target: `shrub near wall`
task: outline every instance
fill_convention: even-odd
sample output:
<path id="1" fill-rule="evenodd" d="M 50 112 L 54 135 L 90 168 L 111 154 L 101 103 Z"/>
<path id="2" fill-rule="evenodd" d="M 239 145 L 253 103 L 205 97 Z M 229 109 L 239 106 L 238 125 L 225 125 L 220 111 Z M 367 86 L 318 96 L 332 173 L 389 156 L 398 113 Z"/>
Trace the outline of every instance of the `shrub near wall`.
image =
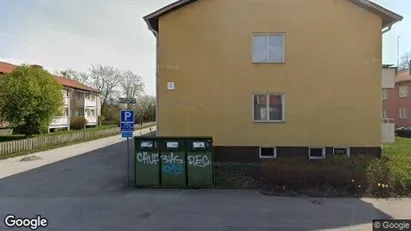
<path id="1" fill-rule="evenodd" d="M 394 158 L 383 157 L 379 159 L 363 156 L 349 158 L 345 157 L 329 157 L 323 160 L 311 160 L 300 158 L 280 158 L 272 160 L 262 160 L 260 164 L 216 164 L 216 181 L 219 188 L 255 188 L 260 189 L 263 194 L 270 195 L 285 195 L 290 196 L 297 195 L 322 196 L 355 196 L 386 197 L 407 196 L 411 195 L 411 158 L 404 158 L 398 157 Z"/>
<path id="2" fill-rule="evenodd" d="M 75 130 L 79 130 L 84 129 L 87 123 L 87 119 L 84 117 L 72 117 L 70 120 L 70 128 Z"/>

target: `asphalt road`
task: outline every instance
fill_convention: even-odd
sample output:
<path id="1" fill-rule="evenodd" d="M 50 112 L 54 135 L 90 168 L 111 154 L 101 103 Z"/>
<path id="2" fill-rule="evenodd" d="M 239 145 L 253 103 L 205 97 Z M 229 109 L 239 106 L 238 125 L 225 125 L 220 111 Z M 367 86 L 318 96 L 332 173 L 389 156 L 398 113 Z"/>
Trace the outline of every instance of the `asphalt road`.
<path id="1" fill-rule="evenodd" d="M 385 201 L 346 199 L 281 198 L 264 196 L 255 191 L 215 190 L 211 189 L 191 190 L 169 189 L 138 189 L 127 187 L 125 174 L 126 152 L 125 141 L 104 148 L 15 175 L 0 179 L 0 218 L 2 219 L 8 214 L 13 214 L 19 217 L 34 217 L 38 215 L 48 219 L 49 224 L 47 228 L 41 228 L 37 230 L 80 231 L 107 230 L 118 231 L 147 230 L 151 231 L 164 230 L 184 231 L 189 230 L 291 230 L 371 230 L 371 218 L 411 218 L 411 200 Z M 9 230 L 1 221 L 0 230 Z"/>

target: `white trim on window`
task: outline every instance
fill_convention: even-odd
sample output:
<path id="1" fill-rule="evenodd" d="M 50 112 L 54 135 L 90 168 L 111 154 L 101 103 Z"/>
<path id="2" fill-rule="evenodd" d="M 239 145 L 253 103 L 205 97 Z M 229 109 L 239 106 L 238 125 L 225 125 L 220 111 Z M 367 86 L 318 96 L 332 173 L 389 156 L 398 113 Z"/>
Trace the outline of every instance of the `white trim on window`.
<path id="1" fill-rule="evenodd" d="M 309 147 L 309 151 L 308 156 L 309 154 L 309 159 L 324 159 L 326 155 L 326 151 L 325 147 Z M 322 155 L 321 157 L 317 156 L 311 156 L 311 149 L 322 149 Z"/>
<path id="2" fill-rule="evenodd" d="M 285 63 L 285 33 L 283 32 L 271 32 L 267 33 L 261 32 L 256 32 L 252 33 L 252 63 L 257 63 L 255 64 L 262 63 Z M 270 46 L 269 42 L 269 38 L 270 34 L 272 36 L 282 36 L 282 60 L 278 61 L 270 61 L 269 54 L 269 46 Z M 266 49 L 267 61 L 258 61 L 254 60 L 253 55 L 254 57 L 254 40 L 256 36 L 266 36 L 267 38 L 267 45 Z"/>
<path id="3" fill-rule="evenodd" d="M 388 98 L 388 89 L 382 89 L 382 98 L 383 100 L 387 100 Z"/>
<path id="4" fill-rule="evenodd" d="M 350 148 L 348 147 L 333 147 L 333 155 L 340 155 L 335 153 L 335 149 L 346 149 L 346 154 L 349 158 L 350 156 Z"/>
<path id="5" fill-rule="evenodd" d="M 383 108 L 382 113 L 382 118 L 384 119 L 388 118 L 388 109 Z"/>
<path id="6" fill-rule="evenodd" d="M 407 108 L 399 108 L 399 118 L 402 119 L 407 119 L 408 117 L 408 112 Z"/>
<path id="7" fill-rule="evenodd" d="M 264 92 L 253 92 L 252 95 L 252 122 L 257 123 L 284 123 L 285 121 L 285 93 L 283 92 L 268 92 L 270 93 Z M 281 97 L 281 107 L 282 105 L 281 111 L 281 115 L 282 119 L 280 120 L 270 120 L 269 111 L 269 107 L 270 107 L 269 103 L 270 95 L 280 95 Z M 267 115 L 266 114 L 267 119 L 263 120 L 256 120 L 255 117 L 255 106 L 254 97 L 257 95 L 266 95 L 267 100 L 266 104 L 267 108 L 266 107 L 267 113 L 266 111 Z"/>
<path id="8" fill-rule="evenodd" d="M 400 86 L 399 89 L 399 97 L 402 98 L 407 97 L 408 95 L 408 86 Z"/>
<path id="9" fill-rule="evenodd" d="M 263 147 L 259 147 L 259 157 L 262 159 L 267 159 L 276 158 L 277 156 L 277 151 L 276 147 Z M 263 148 L 266 149 L 273 149 L 273 156 L 262 156 L 262 150 Z"/>

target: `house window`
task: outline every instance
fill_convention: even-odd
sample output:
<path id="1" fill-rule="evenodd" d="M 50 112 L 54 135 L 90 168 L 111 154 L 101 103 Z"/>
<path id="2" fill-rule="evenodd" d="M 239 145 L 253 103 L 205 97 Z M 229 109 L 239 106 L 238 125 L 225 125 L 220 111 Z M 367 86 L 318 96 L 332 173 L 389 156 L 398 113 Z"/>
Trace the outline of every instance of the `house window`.
<path id="1" fill-rule="evenodd" d="M 320 148 L 312 147 L 310 148 L 309 149 L 309 158 L 312 159 L 324 159 L 325 157 L 325 148 L 323 147 Z"/>
<path id="2" fill-rule="evenodd" d="M 260 147 L 260 158 L 276 158 L 276 148 L 270 147 Z"/>
<path id="3" fill-rule="evenodd" d="M 281 63 L 285 61 L 284 56 L 284 33 L 272 33 L 270 34 L 253 34 L 253 48 L 252 61 L 255 63 Z"/>
<path id="4" fill-rule="evenodd" d="M 333 154 L 335 155 L 346 156 L 350 156 L 350 148 L 334 147 L 333 150 Z"/>
<path id="5" fill-rule="evenodd" d="M 400 108 L 399 111 L 399 118 L 402 119 L 407 119 L 408 117 L 408 112 L 407 108 Z"/>
<path id="6" fill-rule="evenodd" d="M 402 98 L 407 97 L 408 93 L 408 87 L 406 86 L 400 86 L 399 89 L 399 97 Z"/>
<path id="7" fill-rule="evenodd" d="M 69 116 L 69 110 L 66 106 L 65 111 L 65 116 Z"/>
<path id="8" fill-rule="evenodd" d="M 77 116 L 84 116 L 85 114 L 84 113 L 84 109 L 82 108 L 77 108 L 76 111 Z"/>
<path id="9" fill-rule="evenodd" d="M 387 100 L 388 98 L 388 89 L 383 89 L 382 92 L 382 98 L 383 100 Z"/>
<path id="10" fill-rule="evenodd" d="M 382 118 L 385 118 L 383 119 L 388 118 L 388 110 L 387 109 L 383 109 L 382 114 Z"/>
<path id="11" fill-rule="evenodd" d="M 77 99 L 80 100 L 84 99 L 84 94 L 82 93 L 78 93 L 77 95 Z"/>
<path id="12" fill-rule="evenodd" d="M 284 122 L 284 93 L 257 93 L 253 95 L 253 122 Z"/>
<path id="13" fill-rule="evenodd" d="M 94 109 L 90 109 L 90 112 L 91 116 L 95 116 L 95 110 Z"/>

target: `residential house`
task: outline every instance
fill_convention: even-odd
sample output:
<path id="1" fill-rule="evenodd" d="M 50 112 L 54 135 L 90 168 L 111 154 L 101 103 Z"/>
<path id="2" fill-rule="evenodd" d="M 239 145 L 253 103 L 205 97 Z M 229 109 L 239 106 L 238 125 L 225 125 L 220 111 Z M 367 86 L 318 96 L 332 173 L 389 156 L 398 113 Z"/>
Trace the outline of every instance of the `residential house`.
<path id="1" fill-rule="evenodd" d="M 52 131 L 58 128 L 65 128 L 69 129 L 70 118 L 80 116 L 84 116 L 88 122 L 86 126 L 96 126 L 98 117 L 101 113 L 101 101 L 99 91 L 73 80 L 57 76 L 55 76 L 58 83 L 63 86 L 62 92 L 64 99 L 64 115 L 56 119 L 50 124 L 49 129 Z M 7 73 L 12 72 L 18 66 L 8 63 L 0 62 L 0 72 Z"/>
<path id="2" fill-rule="evenodd" d="M 396 73 L 395 87 L 390 89 L 384 89 L 382 93 L 383 107 L 383 117 L 395 124 L 396 127 L 411 126 L 411 62 L 410 64 L 410 70 L 402 71 Z"/>
<path id="3" fill-rule="evenodd" d="M 382 34 L 389 31 L 392 25 L 402 20 L 401 16 L 367 0 L 291 1 L 232 1 L 210 0 L 180 0 L 144 17 L 149 29 L 156 36 L 157 60 L 157 136 L 213 136 L 215 158 L 219 161 L 257 161 L 261 158 L 270 158 L 290 156 L 301 156 L 313 159 L 325 158 L 329 154 L 357 155 L 367 153 L 377 156 L 381 154 L 382 140 L 381 101 L 382 77 Z"/>

